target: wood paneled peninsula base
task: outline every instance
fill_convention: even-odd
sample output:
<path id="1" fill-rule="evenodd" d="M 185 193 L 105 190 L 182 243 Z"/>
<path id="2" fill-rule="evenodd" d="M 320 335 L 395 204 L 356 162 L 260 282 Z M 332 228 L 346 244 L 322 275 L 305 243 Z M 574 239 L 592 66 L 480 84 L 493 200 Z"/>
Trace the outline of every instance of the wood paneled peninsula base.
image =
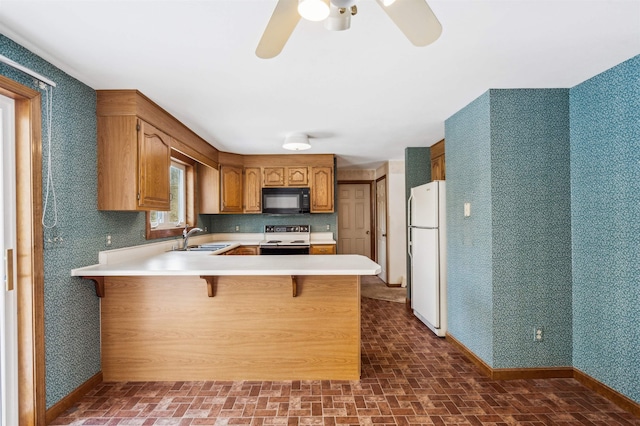
<path id="1" fill-rule="evenodd" d="M 331 256 L 332 262 L 324 266 L 326 256 L 256 256 L 248 266 L 245 256 L 234 256 L 190 257 L 187 265 L 174 259 L 186 257 L 183 253 L 167 263 L 167 256 L 119 265 L 99 265 L 73 270 L 71 274 L 95 280 L 101 300 L 101 344 L 102 370 L 105 381 L 288 380 L 357 380 L 360 376 L 360 275 L 372 275 L 379 272 L 379 266 L 363 256 Z"/>

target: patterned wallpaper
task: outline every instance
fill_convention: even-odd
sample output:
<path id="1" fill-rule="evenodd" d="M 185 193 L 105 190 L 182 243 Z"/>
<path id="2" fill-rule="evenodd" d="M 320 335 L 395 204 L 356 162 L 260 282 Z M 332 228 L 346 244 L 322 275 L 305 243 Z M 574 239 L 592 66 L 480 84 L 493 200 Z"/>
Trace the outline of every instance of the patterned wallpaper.
<path id="1" fill-rule="evenodd" d="M 492 273 L 491 170 L 490 96 L 487 92 L 445 121 L 445 150 L 447 173 L 447 278 L 448 332 L 491 366 L 493 362 L 493 320 Z M 471 217 L 463 217 L 463 207 L 465 202 L 471 203 Z"/>
<path id="2" fill-rule="evenodd" d="M 410 147 L 405 149 L 405 183 L 406 199 L 408 200 L 411 188 L 417 186 L 427 183 L 431 181 L 430 148 L 428 147 Z"/>
<path id="3" fill-rule="evenodd" d="M 0 54 L 5 56 L 53 80 L 58 85 L 53 90 L 51 168 L 57 197 L 58 225 L 44 231 L 44 242 L 46 379 L 46 403 L 49 408 L 100 370 L 100 339 L 99 302 L 92 283 L 69 275 L 71 269 L 97 263 L 99 250 L 105 250 L 106 234 L 112 235 L 112 248 L 144 244 L 144 213 L 112 212 L 97 212 L 96 131 L 96 98 L 95 91 L 4 36 L 0 34 Z M 0 63 L 0 74 L 31 88 L 37 88 L 32 77 Z M 46 223 L 51 224 L 53 220 L 52 195 L 50 194 Z M 45 97 L 43 90 L 43 139 L 46 144 Z M 47 149 L 43 146 L 43 177 L 47 175 Z"/>
<path id="4" fill-rule="evenodd" d="M 568 96 L 567 89 L 490 90 L 447 121 L 445 126 L 448 188 L 448 292 L 450 333 L 494 368 L 508 368 L 571 365 L 571 277 Z M 544 328 L 544 340 L 537 343 L 533 340 L 535 326 Z M 463 217 L 464 202 L 471 203 L 471 217 Z"/>
<path id="5" fill-rule="evenodd" d="M 640 56 L 635 57 L 571 89 L 491 90 L 445 121 L 448 191 L 449 319 L 449 332 L 494 368 L 571 365 L 640 403 L 640 221 Z M 534 326 L 544 326 L 545 335 L 543 343 L 532 343 Z M 462 218 L 462 202 L 471 201 L 471 218 Z M 484 230 L 477 216 L 484 216 L 491 223 Z M 486 190 L 487 178 L 491 181 L 491 192 Z M 492 326 L 489 340 L 484 333 Z"/>
<path id="6" fill-rule="evenodd" d="M 567 89 L 522 89 L 518 90 L 490 90 L 491 162 L 491 201 L 493 281 L 493 368 L 564 366 L 571 366 L 571 257 L 569 147 L 569 93 Z M 543 342 L 534 342 L 534 327 L 543 327 L 544 338 Z"/>
<path id="7" fill-rule="evenodd" d="M 640 403 L 640 63 L 640 56 L 637 56 L 571 89 L 570 94 L 571 142 L 572 228 L 573 252 L 573 358 L 575 367 Z"/>

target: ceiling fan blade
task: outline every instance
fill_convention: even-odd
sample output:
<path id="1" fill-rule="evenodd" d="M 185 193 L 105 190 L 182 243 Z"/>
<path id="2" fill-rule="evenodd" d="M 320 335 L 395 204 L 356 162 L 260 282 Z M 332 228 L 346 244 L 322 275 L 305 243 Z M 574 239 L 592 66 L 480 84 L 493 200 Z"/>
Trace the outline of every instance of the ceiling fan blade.
<path id="1" fill-rule="evenodd" d="M 266 59 L 275 57 L 281 52 L 288 39 L 292 33 L 300 19 L 297 9 L 298 4 L 298 0 L 279 0 L 256 49 L 256 55 L 261 58 Z"/>
<path id="2" fill-rule="evenodd" d="M 425 0 L 395 0 L 390 6 L 385 6 L 382 0 L 375 0 L 410 41 L 414 46 L 425 46 L 430 44 L 438 39 L 442 31 L 442 26 Z"/>

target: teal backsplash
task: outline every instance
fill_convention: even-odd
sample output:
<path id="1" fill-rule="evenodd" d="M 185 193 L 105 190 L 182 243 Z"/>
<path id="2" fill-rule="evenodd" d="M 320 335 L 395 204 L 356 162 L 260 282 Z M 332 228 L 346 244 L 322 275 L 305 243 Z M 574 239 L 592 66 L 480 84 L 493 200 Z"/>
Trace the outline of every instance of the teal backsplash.
<path id="1" fill-rule="evenodd" d="M 333 232 L 336 238 L 337 218 L 337 213 L 313 213 L 315 214 L 293 215 L 282 215 L 274 216 L 259 214 L 231 214 L 203 215 L 203 222 L 206 219 L 211 232 L 216 233 L 243 232 L 246 233 L 263 233 L 265 225 L 311 225 L 311 232 Z M 236 226 L 240 229 L 236 232 Z"/>

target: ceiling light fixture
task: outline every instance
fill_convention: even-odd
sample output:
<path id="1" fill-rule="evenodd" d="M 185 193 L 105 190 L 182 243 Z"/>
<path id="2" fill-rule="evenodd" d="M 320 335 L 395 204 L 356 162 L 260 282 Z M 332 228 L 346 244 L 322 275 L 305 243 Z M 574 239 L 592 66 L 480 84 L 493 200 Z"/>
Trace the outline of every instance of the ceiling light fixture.
<path id="1" fill-rule="evenodd" d="M 286 137 L 282 146 L 284 149 L 296 151 L 311 149 L 311 144 L 310 144 L 308 135 L 300 133 L 294 133 Z"/>
<path id="2" fill-rule="evenodd" d="M 351 14 L 346 8 L 341 8 L 337 7 L 332 4 L 330 8 L 330 13 L 328 18 L 324 21 L 324 25 L 327 30 L 336 31 L 342 31 L 350 28 Z"/>
<path id="3" fill-rule="evenodd" d="M 301 16 L 306 19 L 312 21 L 321 21 L 325 19 L 329 16 L 330 11 L 329 4 L 329 0 L 299 0 L 298 7 L 298 11 Z"/>
<path id="4" fill-rule="evenodd" d="M 382 0 L 384 6 L 387 7 L 392 5 L 395 1 L 396 0 Z"/>

